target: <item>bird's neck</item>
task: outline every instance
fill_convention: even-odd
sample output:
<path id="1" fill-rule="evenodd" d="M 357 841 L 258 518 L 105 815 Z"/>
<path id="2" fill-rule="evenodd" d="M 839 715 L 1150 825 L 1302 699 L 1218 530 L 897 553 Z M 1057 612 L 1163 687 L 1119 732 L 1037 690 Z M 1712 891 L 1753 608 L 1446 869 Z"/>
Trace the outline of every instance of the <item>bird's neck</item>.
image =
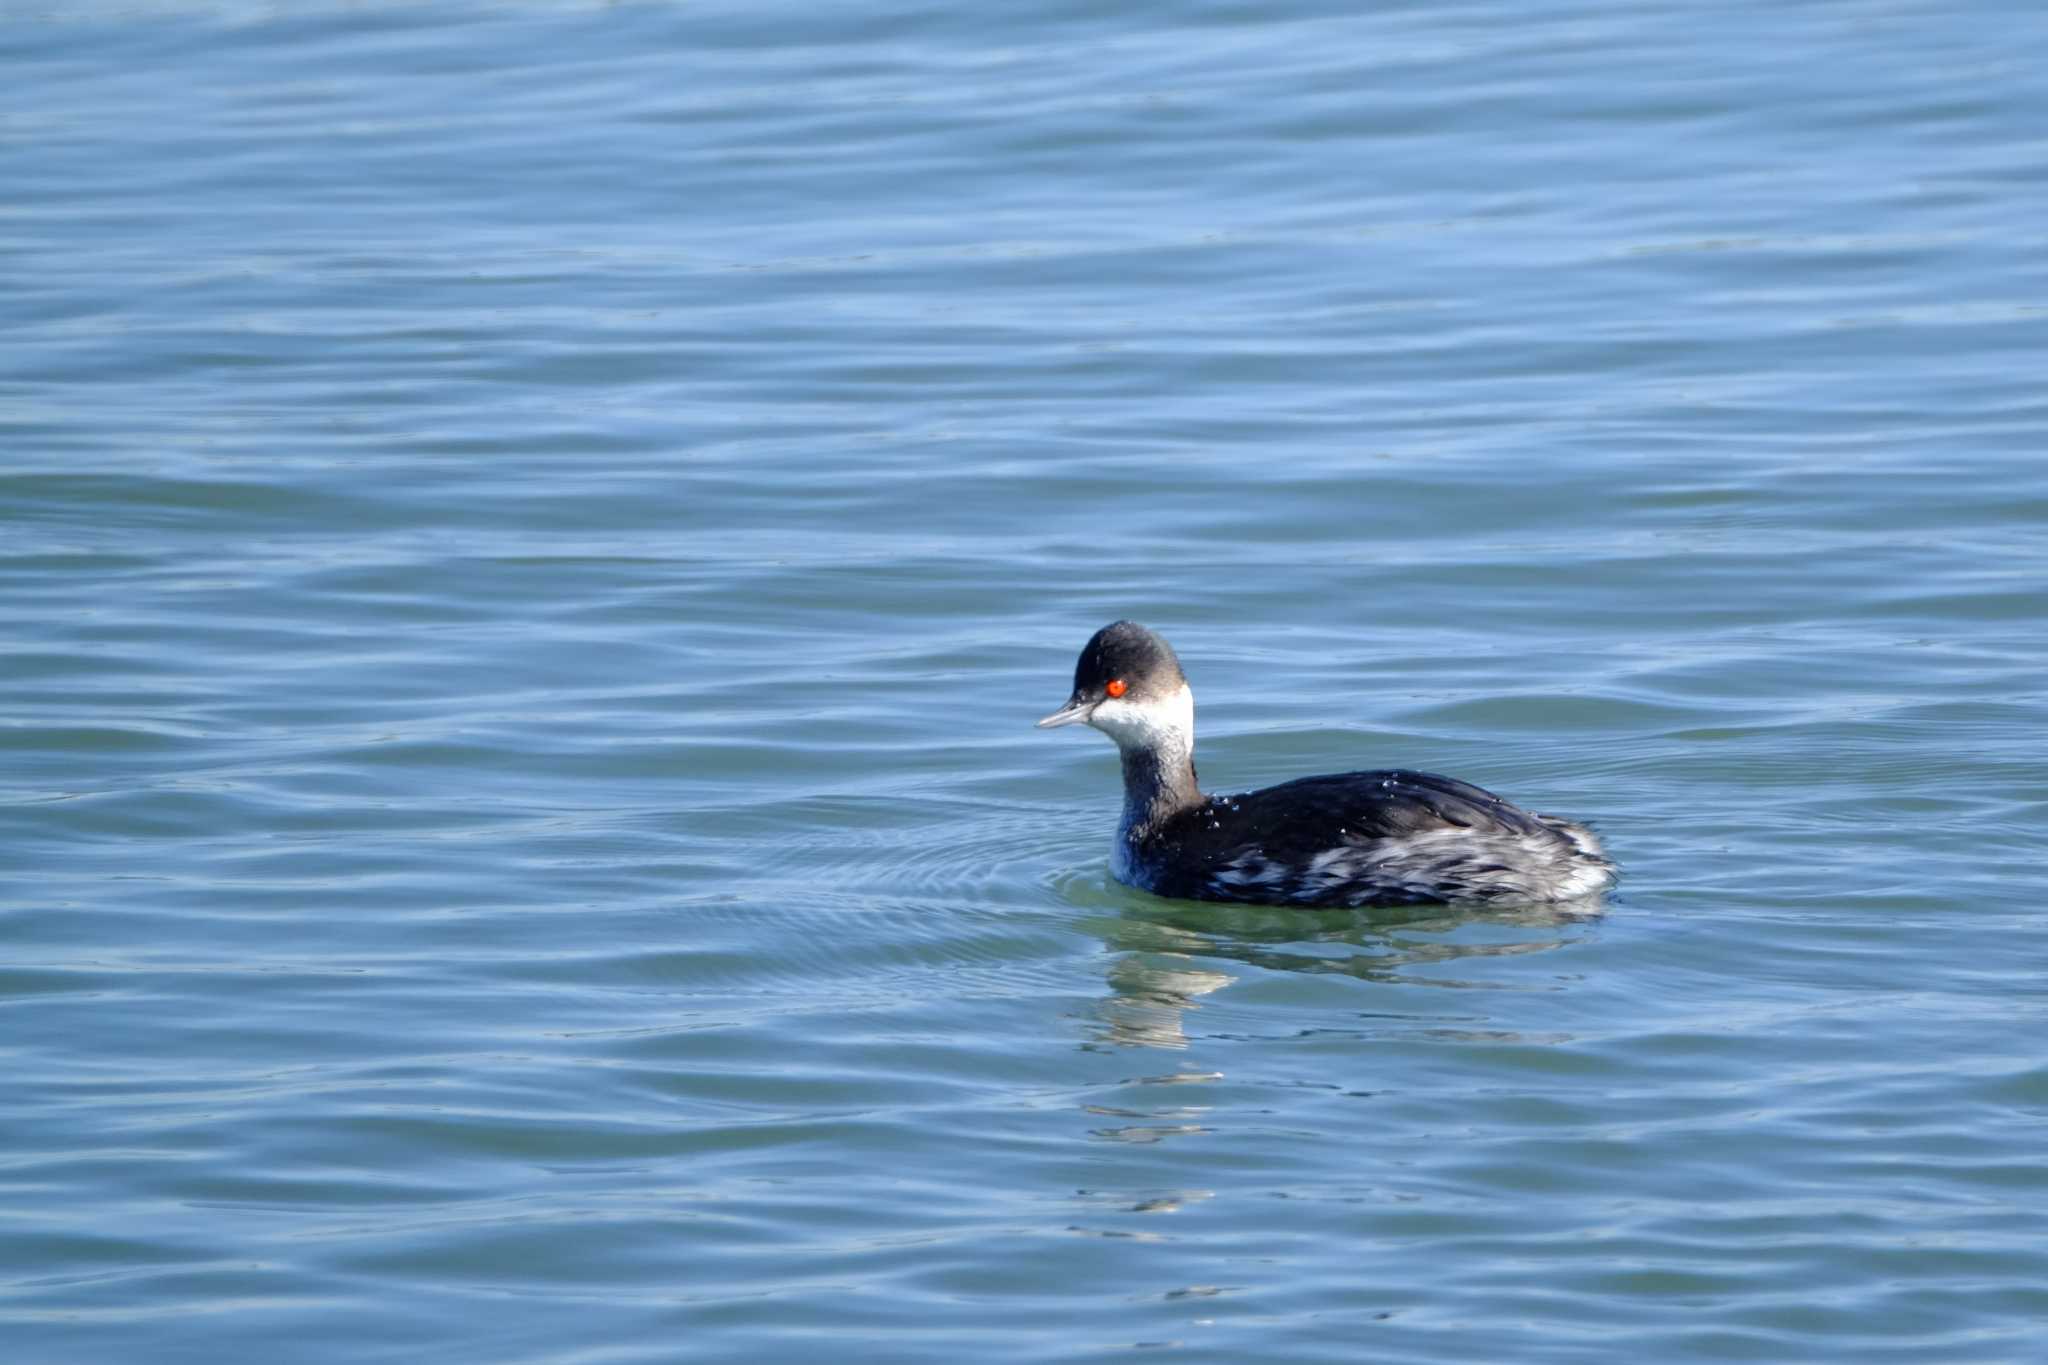
<path id="1" fill-rule="evenodd" d="M 1192 760 L 1192 733 L 1171 731 L 1152 737 L 1148 743 L 1120 746 L 1125 799 L 1120 828 L 1126 838 L 1144 838 L 1176 813 L 1203 801 Z"/>

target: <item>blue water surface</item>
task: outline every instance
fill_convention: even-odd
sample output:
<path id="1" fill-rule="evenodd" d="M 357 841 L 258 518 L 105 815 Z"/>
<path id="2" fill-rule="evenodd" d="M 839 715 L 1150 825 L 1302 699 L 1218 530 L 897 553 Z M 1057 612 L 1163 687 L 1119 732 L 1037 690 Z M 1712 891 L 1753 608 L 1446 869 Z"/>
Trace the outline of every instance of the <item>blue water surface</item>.
<path id="1" fill-rule="evenodd" d="M 2048 1320 L 2048 947 L 2040 873 L 2048 850 L 2048 10 L 1987 2 L 1012 5 L 85 1 L 0 14 L 0 1058 L 0 1353 L 10 1362 L 1049 1361 L 2035 1362 Z M 1099 735 L 1038 732 L 1090 631 L 1128 615 L 1173 639 L 1199 696 L 1203 779 L 1223 791 L 1344 767 L 1421 766 L 1599 826 L 1626 875 L 1604 908 L 1312 913 L 1154 901 L 1108 876 L 1117 765 Z"/>

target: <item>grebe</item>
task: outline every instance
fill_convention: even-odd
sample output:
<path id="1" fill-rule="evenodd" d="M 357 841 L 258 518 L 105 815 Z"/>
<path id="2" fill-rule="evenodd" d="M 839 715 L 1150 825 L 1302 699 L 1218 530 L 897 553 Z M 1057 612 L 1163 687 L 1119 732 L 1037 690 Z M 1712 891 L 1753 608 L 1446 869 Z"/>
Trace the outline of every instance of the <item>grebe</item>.
<path id="1" fill-rule="evenodd" d="M 1593 833 L 1572 821 L 1528 812 L 1477 786 L 1435 774 L 1406 770 L 1381 770 L 1308 777 L 1237 796 L 1205 796 L 1198 787 L 1193 762 L 1193 698 L 1177 657 L 1163 638 L 1139 624 L 1119 620 L 1097 632 L 1078 657 L 1071 696 L 1063 708 L 1036 722 L 1041 729 L 1084 723 L 1112 737 L 1121 753 L 1125 798 L 1112 858 L 1113 875 L 1130 886 L 1171 898 L 1318 907 L 1353 907 L 1429 903 L 1555 902 L 1593 896 L 1612 885 L 1617 873 Z"/>

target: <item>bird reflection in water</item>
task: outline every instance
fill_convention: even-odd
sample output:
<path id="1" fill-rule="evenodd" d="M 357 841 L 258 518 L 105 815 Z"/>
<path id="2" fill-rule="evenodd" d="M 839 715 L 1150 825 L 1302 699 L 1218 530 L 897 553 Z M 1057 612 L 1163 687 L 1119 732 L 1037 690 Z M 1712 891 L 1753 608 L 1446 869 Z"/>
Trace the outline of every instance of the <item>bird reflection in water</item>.
<path id="1" fill-rule="evenodd" d="M 1269 971 L 1346 975 L 1365 981 L 1449 988 L 1514 989 L 1513 982 L 1461 979 L 1430 970 L 1452 962 L 1543 953 L 1579 941 L 1602 916 L 1598 901 L 1493 909 L 1435 906 L 1349 911 L 1306 911 L 1267 907 L 1172 904 L 1087 921 L 1117 955 L 1106 970 L 1111 992 L 1099 1005 L 1102 1021 L 1095 1044 L 1185 1049 L 1187 1012 L 1201 1008 L 1201 999 L 1237 979 L 1227 964 L 1241 963 Z"/>

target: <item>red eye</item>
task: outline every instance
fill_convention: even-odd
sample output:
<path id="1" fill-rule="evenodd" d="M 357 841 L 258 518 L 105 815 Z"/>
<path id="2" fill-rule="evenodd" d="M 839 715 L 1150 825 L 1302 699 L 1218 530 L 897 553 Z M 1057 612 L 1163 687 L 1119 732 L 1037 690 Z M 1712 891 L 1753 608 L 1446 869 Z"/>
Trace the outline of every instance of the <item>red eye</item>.
<path id="1" fill-rule="evenodd" d="M 1105 689 L 1108 696 L 1112 698 L 1121 698 L 1128 689 L 1125 680 L 1115 679 L 1107 683 Z"/>

